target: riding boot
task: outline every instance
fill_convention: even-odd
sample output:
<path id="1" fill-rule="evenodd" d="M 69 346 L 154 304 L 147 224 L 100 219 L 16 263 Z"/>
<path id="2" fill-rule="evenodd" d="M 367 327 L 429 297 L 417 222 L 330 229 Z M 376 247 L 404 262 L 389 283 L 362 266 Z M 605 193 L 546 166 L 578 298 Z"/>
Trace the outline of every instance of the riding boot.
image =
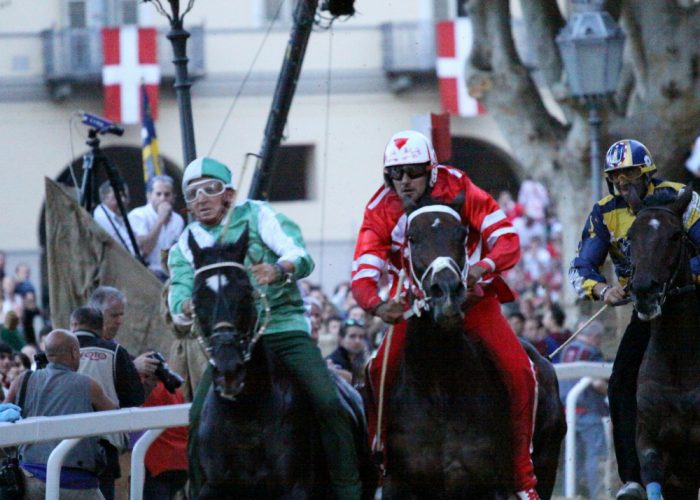
<path id="1" fill-rule="evenodd" d="M 614 442 L 620 479 L 624 483 L 630 482 L 641 483 L 640 465 L 636 449 L 636 425 L 637 403 L 636 397 L 637 379 L 641 363 L 649 341 L 650 331 L 648 323 L 642 322 L 634 312 L 632 318 L 620 342 L 609 381 L 608 393 Z"/>
<path id="2" fill-rule="evenodd" d="M 381 452 L 385 449 L 386 437 L 386 428 L 390 395 L 398 377 L 400 363 L 405 346 L 407 325 L 406 321 L 401 321 L 391 327 L 390 331 L 384 337 L 376 353 L 370 361 L 367 367 L 367 377 L 373 402 L 367 407 L 368 430 L 371 450 Z M 377 433 L 379 425 L 380 394 L 383 394 L 381 416 L 381 434 Z M 383 393 L 382 392 L 382 373 L 384 364 L 386 365 L 383 383 Z"/>
<path id="3" fill-rule="evenodd" d="M 531 456 L 536 404 L 537 380 L 534 366 L 501 311 L 500 304 L 495 296 L 488 295 L 471 306 L 465 314 L 465 331 L 474 336 L 486 347 L 501 375 L 509 395 L 510 409 L 513 438 L 514 479 L 516 491 L 527 491 L 536 487 L 537 481 Z"/>

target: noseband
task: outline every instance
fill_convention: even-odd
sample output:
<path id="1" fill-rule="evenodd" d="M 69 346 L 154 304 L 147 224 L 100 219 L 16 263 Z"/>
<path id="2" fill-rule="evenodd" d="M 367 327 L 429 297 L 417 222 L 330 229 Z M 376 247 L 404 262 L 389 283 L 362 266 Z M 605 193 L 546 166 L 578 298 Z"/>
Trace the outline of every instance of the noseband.
<path id="1" fill-rule="evenodd" d="M 465 263 L 462 269 L 452 257 L 444 256 L 438 256 L 427 267 L 418 280 L 413 264 L 411 245 L 410 239 L 408 240 L 407 249 L 407 257 L 414 293 L 420 302 L 422 301 L 421 307 L 426 308 L 427 304 L 431 297 L 426 291 L 424 285 L 426 278 L 432 279 L 439 272 L 446 269 L 453 273 L 466 287 L 468 268 L 468 261 L 465 254 Z M 442 205 L 430 205 L 420 208 L 412 212 L 407 219 L 407 227 L 406 234 L 408 234 L 412 221 L 419 215 L 427 213 L 445 213 L 455 218 L 460 224 L 462 223 L 460 215 L 452 208 Z"/>
<path id="2" fill-rule="evenodd" d="M 697 286 L 693 283 L 682 287 L 671 287 L 678 277 L 680 269 L 680 265 L 676 265 L 674 271 L 671 276 L 663 285 L 661 291 L 656 294 L 660 299 L 660 306 L 663 306 L 668 296 L 674 296 L 695 291 Z M 695 249 L 695 255 L 698 256 L 698 250 L 694 243 L 690 238 L 687 232 L 683 228 L 682 233 L 682 237 L 676 262 L 679 263 L 688 258 L 687 253 L 688 245 Z M 649 206 L 639 210 L 636 215 L 637 217 L 642 213 L 646 211 L 660 211 L 668 213 L 680 220 L 682 227 L 682 218 L 677 213 L 665 206 Z M 633 282 L 636 269 L 637 268 L 633 267 L 630 282 Z"/>

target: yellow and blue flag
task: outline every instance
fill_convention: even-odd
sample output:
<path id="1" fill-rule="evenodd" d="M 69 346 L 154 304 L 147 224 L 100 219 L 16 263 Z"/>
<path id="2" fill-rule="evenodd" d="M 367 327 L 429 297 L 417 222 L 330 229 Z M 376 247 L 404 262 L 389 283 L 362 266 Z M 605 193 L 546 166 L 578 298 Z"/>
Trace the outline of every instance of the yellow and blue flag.
<path id="1" fill-rule="evenodd" d="M 154 122 L 152 116 L 148 95 L 145 86 L 141 85 L 142 105 L 142 153 L 144 177 L 144 182 L 148 183 L 151 178 L 162 173 L 161 162 L 159 152 L 159 143 L 156 134 Z"/>

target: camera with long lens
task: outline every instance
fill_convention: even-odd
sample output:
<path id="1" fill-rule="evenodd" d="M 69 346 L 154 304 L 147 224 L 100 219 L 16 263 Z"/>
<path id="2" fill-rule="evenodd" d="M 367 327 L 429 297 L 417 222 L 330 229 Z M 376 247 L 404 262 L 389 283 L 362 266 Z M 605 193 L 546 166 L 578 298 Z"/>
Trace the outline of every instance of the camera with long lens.
<path id="1" fill-rule="evenodd" d="M 170 369 L 161 353 L 157 352 L 153 352 L 149 357 L 158 361 L 158 364 L 154 373 L 157 379 L 163 383 L 167 391 L 174 394 L 176 389 L 183 385 L 184 379 L 178 374 Z"/>

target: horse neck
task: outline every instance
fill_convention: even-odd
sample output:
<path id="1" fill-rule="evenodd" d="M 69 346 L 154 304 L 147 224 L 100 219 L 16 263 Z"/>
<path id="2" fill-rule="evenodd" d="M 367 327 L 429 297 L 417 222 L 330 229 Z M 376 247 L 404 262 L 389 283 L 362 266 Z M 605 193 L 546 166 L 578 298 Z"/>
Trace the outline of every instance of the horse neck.
<path id="1" fill-rule="evenodd" d="M 693 291 L 668 296 L 662 310 L 662 316 L 651 324 L 651 341 L 657 350 L 671 356 L 676 360 L 691 359 L 697 359 L 700 363 L 700 317 L 698 313 L 698 295 Z M 687 257 L 678 272 L 678 277 L 670 287 L 672 289 L 679 289 L 692 283 L 693 281 L 689 263 Z"/>
<path id="2" fill-rule="evenodd" d="M 437 385 L 449 388 L 456 388 L 460 382 L 468 380 L 462 373 L 469 364 L 465 361 L 469 351 L 464 335 L 461 321 L 453 327 L 445 328 L 437 326 L 427 314 L 419 318 L 412 318 L 408 323 L 406 345 L 404 353 L 404 361 L 405 369 L 418 381 L 432 386 Z"/>

